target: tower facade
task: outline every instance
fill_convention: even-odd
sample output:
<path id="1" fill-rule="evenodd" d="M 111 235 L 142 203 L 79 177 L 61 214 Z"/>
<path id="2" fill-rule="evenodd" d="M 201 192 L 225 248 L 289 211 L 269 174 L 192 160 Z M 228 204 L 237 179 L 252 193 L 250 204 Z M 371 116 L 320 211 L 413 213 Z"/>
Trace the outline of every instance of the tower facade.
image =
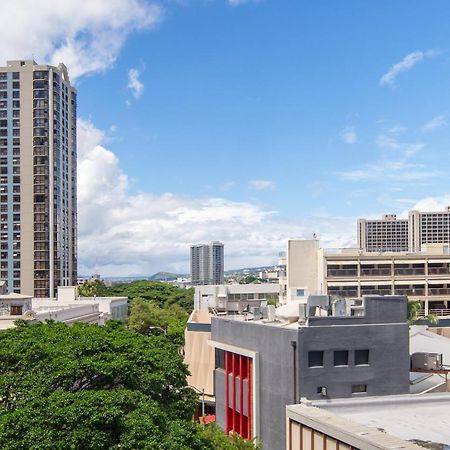
<path id="1" fill-rule="evenodd" d="M 220 242 L 216 241 L 208 244 L 199 244 L 191 246 L 191 281 L 193 285 L 220 284 L 224 284 L 224 245 Z"/>
<path id="2" fill-rule="evenodd" d="M 422 250 L 422 246 L 429 244 L 445 244 L 450 245 L 450 207 L 446 207 L 444 211 L 427 212 L 423 212 L 415 210 L 409 211 L 408 219 L 397 219 L 395 214 L 384 215 L 382 219 L 377 220 L 371 219 L 358 219 L 358 228 L 357 232 L 358 248 L 367 252 L 418 252 Z"/>
<path id="3" fill-rule="evenodd" d="M 33 61 L 8 61 L 5 67 L 0 68 L 0 278 L 7 281 L 9 291 L 40 297 L 54 297 L 57 286 L 74 285 L 77 277 L 77 195 L 76 186 L 77 178 L 76 119 L 77 102 L 76 91 L 71 85 L 66 67 L 62 63 L 58 66 L 40 65 Z"/>

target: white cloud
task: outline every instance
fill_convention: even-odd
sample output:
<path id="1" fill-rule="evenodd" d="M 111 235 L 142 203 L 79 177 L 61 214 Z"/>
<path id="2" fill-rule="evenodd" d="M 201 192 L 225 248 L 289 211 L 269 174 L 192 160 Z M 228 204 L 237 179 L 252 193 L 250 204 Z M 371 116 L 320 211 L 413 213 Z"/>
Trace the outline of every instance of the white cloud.
<path id="1" fill-rule="evenodd" d="M 377 145 L 381 148 L 399 149 L 401 146 L 398 142 L 396 138 L 388 134 L 381 134 L 377 136 L 376 141 Z"/>
<path id="2" fill-rule="evenodd" d="M 228 0 L 229 5 L 234 6 L 239 6 L 248 3 L 258 3 L 262 0 Z"/>
<path id="3" fill-rule="evenodd" d="M 401 217 L 407 217 L 410 210 L 416 210 L 426 212 L 440 211 L 444 211 L 448 205 L 450 207 L 450 195 L 447 194 L 442 196 L 436 197 L 426 197 L 419 200 L 411 201 L 410 206 L 401 213 Z"/>
<path id="4" fill-rule="evenodd" d="M 103 276 L 148 275 L 159 270 L 168 270 L 181 273 L 188 272 L 189 244 L 218 239 L 225 243 L 226 267 L 233 268 L 276 263 L 278 252 L 284 249 L 288 238 L 297 237 L 311 238 L 314 232 L 319 234 L 324 246 L 341 246 L 354 245 L 354 218 L 337 218 L 326 216 L 313 216 L 300 221 L 282 220 L 277 213 L 248 202 L 231 201 L 221 198 L 196 198 L 166 193 L 161 195 L 145 192 L 134 195 L 129 194 L 129 179 L 120 166 L 118 158 L 104 146 L 107 136 L 89 121 L 80 118 L 78 125 L 79 154 L 78 177 L 79 241 L 79 273 L 87 275 L 98 269 Z"/>
<path id="5" fill-rule="evenodd" d="M 405 133 L 408 129 L 407 127 L 397 124 L 392 126 L 388 129 L 388 133 L 389 133 L 392 135 L 397 135 Z"/>
<path id="6" fill-rule="evenodd" d="M 141 72 L 140 70 L 135 68 L 131 68 L 128 72 L 128 82 L 127 87 L 131 90 L 133 95 L 135 99 L 139 99 L 142 95 L 143 94 L 144 86 L 140 79 Z"/>
<path id="7" fill-rule="evenodd" d="M 337 172 L 337 175 L 344 180 L 349 181 L 373 181 L 379 179 L 394 181 L 411 182 L 421 180 L 440 175 L 436 169 L 430 170 L 423 165 L 412 162 L 413 157 L 420 152 L 427 146 L 423 143 L 413 143 L 403 142 L 398 139 L 397 135 L 407 130 L 403 127 L 395 126 L 378 135 L 375 142 L 380 149 L 380 154 L 374 162 L 355 169 L 346 170 Z"/>
<path id="8" fill-rule="evenodd" d="M 163 9 L 153 1 L 135 0 L 92 0 L 83 2 L 81 6 L 79 0 L 45 0 L 37 6 L 35 0 L 21 0 L 19 7 L 16 0 L 3 0 L 0 4 L 0 16 L 9 19 L 3 21 L 0 31 L 0 58 L 4 60 L 34 57 L 38 62 L 56 64 L 63 62 L 68 66 L 71 79 L 90 73 L 104 71 L 113 64 L 128 35 L 134 31 L 153 27 L 162 19 Z"/>
<path id="9" fill-rule="evenodd" d="M 249 189 L 256 190 L 271 190 L 275 189 L 275 184 L 273 181 L 267 180 L 257 179 L 259 180 L 253 180 L 249 181 L 248 185 Z"/>
<path id="10" fill-rule="evenodd" d="M 349 144 L 354 144 L 358 142 L 358 138 L 355 129 L 356 128 L 352 126 L 348 126 L 342 131 L 341 136 L 342 139 L 344 143 Z"/>
<path id="11" fill-rule="evenodd" d="M 430 132 L 447 124 L 446 119 L 444 115 L 440 115 L 435 117 L 426 123 L 422 126 L 421 131 L 426 132 Z"/>
<path id="12" fill-rule="evenodd" d="M 233 181 L 231 180 L 224 183 L 220 186 L 220 190 L 223 192 L 227 192 L 231 190 L 235 187 L 236 183 Z"/>
<path id="13" fill-rule="evenodd" d="M 422 61 L 427 57 L 435 56 L 436 52 L 432 50 L 426 52 L 418 51 L 413 52 L 407 55 L 399 62 L 395 64 L 381 77 L 380 81 L 380 85 L 385 86 L 394 86 L 398 75 L 411 69 L 417 64 Z"/>

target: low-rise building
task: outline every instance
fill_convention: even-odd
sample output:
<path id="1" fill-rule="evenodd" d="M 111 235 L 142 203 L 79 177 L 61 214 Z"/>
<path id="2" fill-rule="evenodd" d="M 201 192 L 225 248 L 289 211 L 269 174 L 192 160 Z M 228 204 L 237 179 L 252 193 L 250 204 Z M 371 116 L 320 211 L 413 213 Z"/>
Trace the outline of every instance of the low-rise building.
<path id="1" fill-rule="evenodd" d="M 64 307 L 90 305 L 98 305 L 98 309 L 100 313 L 99 324 L 103 324 L 108 320 L 116 320 L 124 322 L 128 319 L 128 297 L 79 297 L 75 286 L 70 286 L 66 287 L 60 286 L 57 291 L 57 295 L 56 299 L 46 298 L 40 298 L 33 301 L 33 307 L 39 308 L 56 307 Z"/>
<path id="2" fill-rule="evenodd" d="M 215 364 L 214 379 L 217 422 L 227 432 L 236 432 L 247 438 L 256 437 L 262 439 L 266 450 L 277 450 L 284 447 L 285 435 L 285 406 L 297 402 L 302 396 L 311 399 L 324 399 L 402 394 L 409 392 L 409 369 L 410 363 L 408 347 L 407 298 L 399 296 L 369 296 L 364 298 L 362 304 L 349 304 L 347 309 L 345 300 L 330 306 L 329 298 L 321 296 L 306 306 L 306 318 L 298 317 L 294 320 L 278 320 L 269 313 L 266 319 L 239 315 L 212 318 L 210 343 L 215 349 Z"/>
<path id="3" fill-rule="evenodd" d="M 450 255 L 447 246 L 439 244 L 423 245 L 421 252 L 365 252 L 359 249 L 323 250 L 317 240 L 288 240 L 286 261 L 287 267 L 287 301 L 295 299 L 295 293 L 323 294 L 347 298 L 357 298 L 367 295 L 405 295 L 411 300 L 418 300 L 423 303 L 425 316 L 432 312 L 441 315 L 450 314 Z"/>
<path id="4" fill-rule="evenodd" d="M 257 307 L 271 299 L 278 301 L 280 293 L 280 284 L 264 283 L 256 284 L 252 283 L 250 284 L 212 285 L 196 286 L 194 296 L 194 310 L 213 310 L 217 312 L 236 313 L 240 313 L 252 307 Z"/>
<path id="5" fill-rule="evenodd" d="M 82 322 L 102 325 L 108 320 L 117 320 L 125 322 L 128 316 L 128 298 L 124 297 L 95 297 L 89 298 L 77 296 L 77 291 L 76 287 L 65 287 L 59 286 L 56 299 L 50 298 L 33 298 L 30 296 L 14 293 L 4 294 L 0 294 L 0 329 L 6 329 L 14 326 L 14 320 L 21 319 L 35 321 L 42 321 L 49 320 L 60 321 L 66 323 Z"/>
<path id="6" fill-rule="evenodd" d="M 341 450 L 345 449 L 382 450 L 400 449 L 404 450 L 435 449 L 447 449 L 450 442 L 450 394 L 437 394 L 411 395 L 402 395 L 332 400 L 304 401 L 300 404 L 288 406 L 286 411 L 287 423 L 286 450 Z"/>
<path id="7" fill-rule="evenodd" d="M 190 373 L 187 379 L 188 384 L 193 387 L 199 392 L 203 393 L 210 399 L 214 397 L 213 374 L 215 365 L 214 349 L 207 343 L 211 338 L 211 314 L 207 311 L 193 311 L 188 320 L 185 333 L 184 360 L 188 367 Z"/>

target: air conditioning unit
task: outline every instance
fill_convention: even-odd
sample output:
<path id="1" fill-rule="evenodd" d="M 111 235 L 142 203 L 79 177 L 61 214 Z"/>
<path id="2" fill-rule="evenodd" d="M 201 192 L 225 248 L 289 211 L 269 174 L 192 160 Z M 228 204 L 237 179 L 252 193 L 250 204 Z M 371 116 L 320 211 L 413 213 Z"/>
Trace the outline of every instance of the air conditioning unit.
<path id="1" fill-rule="evenodd" d="M 422 352 L 418 352 L 411 355 L 411 371 L 418 370 L 439 370 L 442 366 L 442 354 L 434 353 Z"/>
<path id="2" fill-rule="evenodd" d="M 307 304 L 301 303 L 298 305 L 299 311 L 299 318 L 298 320 L 299 324 L 305 324 L 307 319 Z"/>
<path id="3" fill-rule="evenodd" d="M 274 305 L 268 305 L 267 308 L 267 313 L 268 311 L 267 318 L 269 322 L 273 322 L 276 320 L 275 307 Z"/>
<path id="4" fill-rule="evenodd" d="M 259 307 L 251 307 L 250 310 L 253 315 L 253 319 L 256 320 L 260 320 L 262 317 L 261 308 Z"/>
<path id="5" fill-rule="evenodd" d="M 364 306 L 358 306 L 354 305 L 350 307 L 350 315 L 356 317 L 363 317 L 365 313 L 365 309 Z"/>

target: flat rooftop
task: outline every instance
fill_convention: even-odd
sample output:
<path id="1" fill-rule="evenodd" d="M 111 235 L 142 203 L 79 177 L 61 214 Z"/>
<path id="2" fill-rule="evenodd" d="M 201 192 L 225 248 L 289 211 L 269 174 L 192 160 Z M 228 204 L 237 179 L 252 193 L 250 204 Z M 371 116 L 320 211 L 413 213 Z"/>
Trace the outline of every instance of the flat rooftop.
<path id="1" fill-rule="evenodd" d="M 366 426 L 380 430 L 404 440 L 420 443 L 429 443 L 429 448 L 435 448 L 450 449 L 450 393 L 413 395 L 412 394 L 389 396 L 328 400 L 306 401 L 308 405 L 317 407 Z M 431 444 L 439 444 L 442 446 L 435 446 Z"/>

